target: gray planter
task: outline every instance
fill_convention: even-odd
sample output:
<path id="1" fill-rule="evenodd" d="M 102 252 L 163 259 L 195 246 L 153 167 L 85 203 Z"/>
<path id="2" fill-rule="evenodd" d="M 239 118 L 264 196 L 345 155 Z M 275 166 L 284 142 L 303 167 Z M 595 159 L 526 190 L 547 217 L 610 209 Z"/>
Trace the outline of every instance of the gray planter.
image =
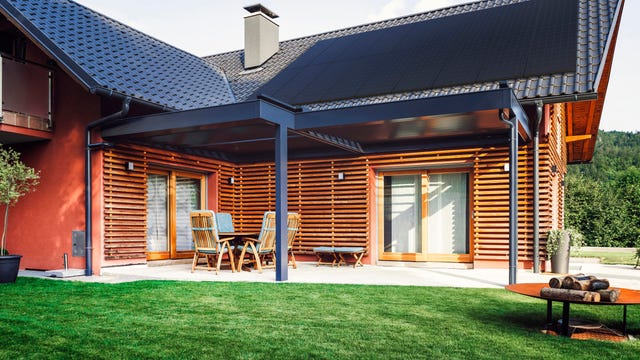
<path id="1" fill-rule="evenodd" d="M 3 256 L 0 256 L 0 283 L 10 283 L 15 282 L 18 274 L 20 262 L 22 255 L 7 255 Z"/>
<path id="2" fill-rule="evenodd" d="M 554 273 L 563 274 L 567 274 L 569 271 L 570 247 L 570 235 L 566 232 L 560 242 L 556 253 L 550 257 L 551 263 L 551 271 Z"/>

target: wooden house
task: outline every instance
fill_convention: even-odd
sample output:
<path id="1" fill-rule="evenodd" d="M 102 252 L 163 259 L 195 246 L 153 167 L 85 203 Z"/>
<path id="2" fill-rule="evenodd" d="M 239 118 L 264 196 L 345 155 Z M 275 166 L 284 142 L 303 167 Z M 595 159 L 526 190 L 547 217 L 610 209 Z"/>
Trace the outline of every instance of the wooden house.
<path id="1" fill-rule="evenodd" d="M 102 267 L 193 256 L 188 219 L 190 210 L 204 208 L 231 213 L 238 230 L 256 230 L 266 210 L 300 212 L 303 221 L 293 249 L 299 258 L 311 258 L 315 246 L 360 246 L 366 249 L 365 263 L 448 265 L 474 267 L 537 268 L 544 265 L 546 231 L 562 226 L 565 165 L 591 161 L 602 112 L 624 0 L 486 0 L 280 42 L 276 14 L 261 5 L 246 7 L 244 49 L 200 59 L 69 0 L 0 0 L 0 50 L 2 54 L 2 114 L 0 143 L 19 149 L 27 163 L 41 171 L 41 186 L 12 209 L 9 250 L 24 255 L 22 268 L 59 269 L 64 255 L 69 253 L 70 265 L 98 275 Z M 278 279 L 287 280 L 287 264 L 277 265 Z"/>

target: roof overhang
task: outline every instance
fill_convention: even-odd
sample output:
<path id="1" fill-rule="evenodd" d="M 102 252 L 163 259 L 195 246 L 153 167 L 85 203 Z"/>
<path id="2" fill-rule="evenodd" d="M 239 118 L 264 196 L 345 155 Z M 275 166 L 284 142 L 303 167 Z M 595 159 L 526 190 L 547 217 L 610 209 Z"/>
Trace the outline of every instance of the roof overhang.
<path id="1" fill-rule="evenodd" d="M 357 154 L 381 153 L 487 145 L 508 144 L 509 125 L 500 120 L 500 112 L 516 120 L 521 139 L 529 141 L 531 134 L 529 118 L 510 88 L 489 91 L 313 111 L 302 111 L 266 98 L 245 102 L 193 110 L 158 114 L 130 118 L 103 128 L 102 136 L 109 141 L 141 144 L 153 147 L 168 148 L 240 163 L 265 161 L 273 158 L 275 131 L 277 125 L 288 128 L 289 159 Z"/>

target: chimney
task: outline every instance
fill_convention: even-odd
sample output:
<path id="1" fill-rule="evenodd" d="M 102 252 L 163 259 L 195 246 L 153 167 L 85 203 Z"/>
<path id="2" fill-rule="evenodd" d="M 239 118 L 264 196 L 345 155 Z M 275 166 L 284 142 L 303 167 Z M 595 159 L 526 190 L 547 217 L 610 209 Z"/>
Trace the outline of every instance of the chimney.
<path id="1" fill-rule="evenodd" d="M 249 6 L 243 8 L 251 14 L 245 16 L 245 40 L 244 65 L 245 69 L 257 67 L 261 65 L 265 62 L 279 50 L 279 25 L 272 20 L 279 16 L 260 4 Z"/>

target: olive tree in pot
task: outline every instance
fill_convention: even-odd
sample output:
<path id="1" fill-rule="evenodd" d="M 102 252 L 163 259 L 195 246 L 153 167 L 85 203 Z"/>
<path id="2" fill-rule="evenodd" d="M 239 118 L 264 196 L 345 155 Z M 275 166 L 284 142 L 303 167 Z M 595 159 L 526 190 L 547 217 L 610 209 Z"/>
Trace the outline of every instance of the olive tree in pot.
<path id="1" fill-rule="evenodd" d="M 4 216 L 2 236 L 0 244 L 0 283 L 15 282 L 18 273 L 20 261 L 22 255 L 10 255 L 6 248 L 6 239 L 8 224 L 9 212 L 9 208 L 17 203 L 18 199 L 28 193 L 35 189 L 39 181 L 39 173 L 24 164 L 20 159 L 20 154 L 11 148 L 5 148 L 0 143 L 0 205 L 4 205 Z"/>
<path id="2" fill-rule="evenodd" d="M 554 273 L 564 274 L 568 273 L 569 268 L 570 252 L 571 247 L 578 248 L 583 244 L 583 235 L 574 229 L 569 228 L 567 229 L 556 229 L 550 230 L 547 237 L 546 248 L 548 258 L 551 260 L 551 271 Z"/>

